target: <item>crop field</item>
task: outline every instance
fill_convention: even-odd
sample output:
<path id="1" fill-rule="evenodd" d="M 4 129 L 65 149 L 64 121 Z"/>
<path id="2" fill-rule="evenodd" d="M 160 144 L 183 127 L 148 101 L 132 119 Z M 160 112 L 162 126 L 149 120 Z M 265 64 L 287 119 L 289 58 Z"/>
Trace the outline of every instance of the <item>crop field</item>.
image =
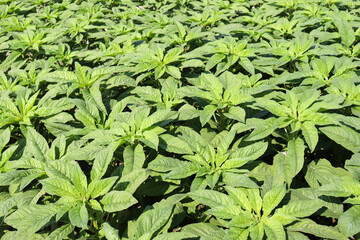
<path id="1" fill-rule="evenodd" d="M 0 240 L 7 240 L 244 240 L 352 240 L 360 238 L 360 1 L 352 0 L 94 0 L 0 0 Z"/>

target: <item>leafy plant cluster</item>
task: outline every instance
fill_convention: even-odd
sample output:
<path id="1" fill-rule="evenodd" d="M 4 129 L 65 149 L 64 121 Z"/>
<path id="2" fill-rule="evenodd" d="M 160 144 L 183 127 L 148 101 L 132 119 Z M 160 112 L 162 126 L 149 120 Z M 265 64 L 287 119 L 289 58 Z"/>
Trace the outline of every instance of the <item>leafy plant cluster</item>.
<path id="1" fill-rule="evenodd" d="M 21 0 L 0 0 L 0 239 L 84 239 L 175 240 L 180 239 L 253 240 L 360 239 L 360 42 L 360 2 L 347 0 L 142 0 Z"/>

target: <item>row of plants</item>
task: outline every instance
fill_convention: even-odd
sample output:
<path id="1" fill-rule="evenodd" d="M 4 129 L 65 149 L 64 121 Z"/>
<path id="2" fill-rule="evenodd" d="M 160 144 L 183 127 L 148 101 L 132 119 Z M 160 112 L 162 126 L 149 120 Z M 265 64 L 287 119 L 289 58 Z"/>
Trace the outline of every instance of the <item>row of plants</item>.
<path id="1" fill-rule="evenodd" d="M 360 2 L 347 0 L 162 0 L 61 0 L 0 0 L 0 240 L 43 239 L 174 240 L 178 239 L 253 240 L 360 239 L 360 60 Z"/>

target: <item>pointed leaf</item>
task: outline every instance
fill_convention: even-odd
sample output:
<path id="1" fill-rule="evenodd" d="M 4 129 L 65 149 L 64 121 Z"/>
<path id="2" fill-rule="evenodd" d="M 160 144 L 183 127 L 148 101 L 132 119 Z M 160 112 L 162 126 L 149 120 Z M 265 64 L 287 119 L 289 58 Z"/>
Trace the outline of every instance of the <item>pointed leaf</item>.
<path id="1" fill-rule="evenodd" d="M 354 235 L 360 232 L 360 205 L 355 205 L 343 213 L 338 220 L 338 226 L 340 230 L 345 236 L 349 237 Z"/>
<path id="2" fill-rule="evenodd" d="M 31 152 L 34 156 L 35 158 L 39 160 L 44 161 L 46 160 L 46 154 L 49 149 L 47 142 L 44 137 L 37 132 L 36 131 L 35 129 L 29 128 L 28 127 L 27 136 L 27 142 Z"/>
<path id="3" fill-rule="evenodd" d="M 102 229 L 104 233 L 107 240 L 120 240 L 119 234 L 119 230 L 116 229 L 112 227 L 109 223 L 105 222 L 106 223 L 103 223 Z"/>
<path id="4" fill-rule="evenodd" d="M 286 178 L 286 182 L 289 184 L 291 183 L 293 178 L 302 170 L 304 163 L 304 152 L 305 148 L 303 140 L 300 138 L 295 139 L 297 140 L 290 140 L 288 143 L 288 150 L 285 156 L 285 168 L 286 172 L 285 174 Z"/>
<path id="5" fill-rule="evenodd" d="M 69 234 L 71 234 L 73 232 L 74 228 L 74 226 L 70 224 L 66 224 L 58 228 L 50 234 L 48 238 L 50 239 L 57 240 L 62 240 L 67 238 Z"/>
<path id="6" fill-rule="evenodd" d="M 285 185 L 278 185 L 269 191 L 264 195 L 263 202 L 263 216 L 268 216 L 272 211 L 272 210 L 278 206 L 284 197 L 286 192 L 286 188 Z"/>
<path id="7" fill-rule="evenodd" d="M 115 212 L 124 210 L 137 203 L 138 201 L 129 193 L 125 191 L 112 191 L 108 193 L 99 201 L 104 205 L 104 210 L 108 212 Z"/>
<path id="8" fill-rule="evenodd" d="M 92 181 L 101 179 L 102 176 L 104 176 L 108 168 L 108 167 L 112 160 L 114 151 L 115 151 L 115 147 L 111 145 L 108 146 L 108 147 L 99 151 L 96 155 L 92 169 L 90 174 L 91 178 Z"/>
<path id="9" fill-rule="evenodd" d="M 319 137 L 318 136 L 318 132 L 314 124 L 315 123 L 309 122 L 311 121 L 307 121 L 303 123 L 302 123 L 301 127 L 302 133 L 305 139 L 305 140 L 311 151 L 312 152 L 313 152 L 318 142 Z"/>
<path id="10" fill-rule="evenodd" d="M 75 187 L 68 181 L 64 179 L 60 178 L 50 178 L 42 180 L 40 182 L 43 186 L 44 190 L 50 194 L 60 196 L 67 196 L 75 198 L 79 198 L 80 197 L 79 193 Z"/>
<path id="11" fill-rule="evenodd" d="M 140 169 L 142 168 L 145 161 L 145 154 L 143 148 L 139 143 L 133 150 L 131 146 L 127 146 L 124 150 L 123 154 L 124 162 L 124 167 L 123 174 L 125 175 L 135 170 Z"/>
<path id="12" fill-rule="evenodd" d="M 191 198 L 200 203 L 207 205 L 211 207 L 222 206 L 233 204 L 233 201 L 226 195 L 222 193 L 216 191 L 210 190 L 198 190 L 191 192 L 188 194 Z"/>
<path id="13" fill-rule="evenodd" d="M 286 235 L 284 229 L 282 225 L 279 221 L 274 218 L 269 218 L 264 221 L 265 234 L 266 232 L 267 239 L 272 240 L 286 240 Z"/>
<path id="14" fill-rule="evenodd" d="M 321 133 L 322 132 L 328 137 L 340 145 L 354 153 L 360 152 L 360 134 L 353 130 L 347 127 L 343 126 L 339 127 L 340 126 L 327 126 L 329 127 L 324 127 L 320 128 Z"/>
<path id="15" fill-rule="evenodd" d="M 80 228 L 84 229 L 88 229 L 87 222 L 88 224 L 89 217 L 88 212 L 86 208 L 85 203 L 84 204 L 75 206 L 76 207 L 72 207 L 69 212 L 69 217 L 71 224 Z"/>

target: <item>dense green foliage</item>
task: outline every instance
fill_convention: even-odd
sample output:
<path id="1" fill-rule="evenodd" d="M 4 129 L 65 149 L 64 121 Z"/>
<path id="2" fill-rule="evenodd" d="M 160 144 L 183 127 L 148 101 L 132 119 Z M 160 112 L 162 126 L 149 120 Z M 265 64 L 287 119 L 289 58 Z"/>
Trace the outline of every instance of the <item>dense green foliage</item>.
<path id="1" fill-rule="evenodd" d="M 360 223 L 360 42 L 360 1 L 342 0 L 146 0 L 142 1 L 124 0 L 0 0 L 0 240 L 17 239 L 82 239 L 177 240 L 181 239 L 226 240 L 253 240 L 360 239 Z"/>

